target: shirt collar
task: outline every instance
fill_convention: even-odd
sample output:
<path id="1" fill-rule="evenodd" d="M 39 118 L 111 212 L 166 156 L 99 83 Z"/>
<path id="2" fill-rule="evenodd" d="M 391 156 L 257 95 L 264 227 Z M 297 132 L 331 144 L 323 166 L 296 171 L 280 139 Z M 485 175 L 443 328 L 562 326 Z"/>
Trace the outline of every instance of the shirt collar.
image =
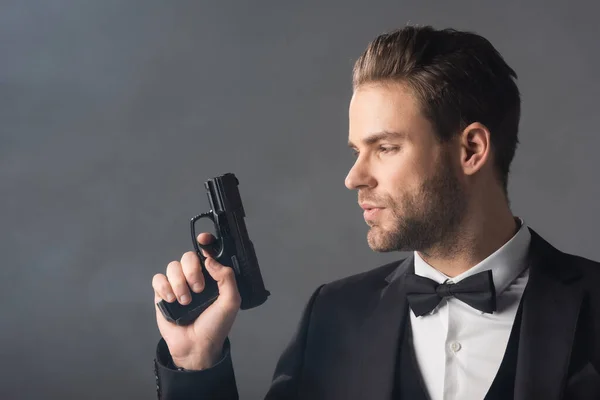
<path id="1" fill-rule="evenodd" d="M 414 252 L 414 260 L 415 274 L 429 278 L 439 283 L 443 283 L 449 280 L 451 282 L 456 283 L 467 277 L 486 270 L 491 270 L 496 293 L 498 297 L 525 269 L 527 265 L 526 259 L 531 238 L 531 234 L 523 219 L 518 217 L 516 218 L 522 224 L 517 232 L 511 239 L 489 256 L 473 267 L 453 278 L 451 278 L 434 268 L 421 258 L 417 251 Z"/>

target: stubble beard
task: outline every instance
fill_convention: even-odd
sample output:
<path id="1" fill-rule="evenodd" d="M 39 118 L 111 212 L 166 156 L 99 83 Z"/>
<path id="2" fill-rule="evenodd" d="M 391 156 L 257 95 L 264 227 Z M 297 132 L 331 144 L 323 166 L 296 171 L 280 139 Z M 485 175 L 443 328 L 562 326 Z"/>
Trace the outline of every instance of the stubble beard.
<path id="1" fill-rule="evenodd" d="M 457 238 L 459 234 L 458 229 L 467 209 L 467 201 L 463 191 L 457 179 L 452 173 L 449 163 L 444 162 L 437 171 L 436 175 L 425 181 L 416 193 L 406 193 L 399 202 L 393 199 L 388 199 L 388 206 L 384 211 L 392 215 L 384 221 L 369 221 L 371 228 L 368 233 L 367 240 L 371 250 L 379 252 L 406 251 L 426 251 L 436 248 L 447 248 L 452 246 L 453 238 Z"/>

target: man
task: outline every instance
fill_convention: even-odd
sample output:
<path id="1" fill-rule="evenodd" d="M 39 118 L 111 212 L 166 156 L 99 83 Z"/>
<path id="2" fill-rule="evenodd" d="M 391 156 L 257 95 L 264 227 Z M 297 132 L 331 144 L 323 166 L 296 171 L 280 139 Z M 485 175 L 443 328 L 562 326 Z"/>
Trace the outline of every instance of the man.
<path id="1" fill-rule="evenodd" d="M 516 75 L 487 40 L 473 33 L 411 26 L 376 37 L 355 64 L 349 116 L 349 143 L 357 158 L 346 179 L 346 187 L 357 190 L 366 223 L 370 226 L 367 243 L 375 252 L 413 251 L 408 258 L 318 287 L 309 300 L 296 333 L 279 360 L 266 399 L 432 399 L 517 399 L 600 399 L 600 291 L 594 287 L 600 279 L 599 263 L 558 251 L 510 211 L 507 190 L 508 171 L 518 142 L 520 95 L 515 83 Z M 159 395 L 163 399 L 234 399 L 238 397 L 227 336 L 236 316 L 240 301 L 232 271 L 209 257 L 206 269 L 218 281 L 221 297 L 188 328 L 167 323 L 157 310 L 157 319 L 162 336 L 157 352 L 156 367 Z M 198 258 L 191 251 L 154 278 L 155 302 L 163 299 L 187 303 L 188 286 L 199 292 L 203 285 Z M 199 235 L 202 244 L 210 243 L 210 234 Z"/>

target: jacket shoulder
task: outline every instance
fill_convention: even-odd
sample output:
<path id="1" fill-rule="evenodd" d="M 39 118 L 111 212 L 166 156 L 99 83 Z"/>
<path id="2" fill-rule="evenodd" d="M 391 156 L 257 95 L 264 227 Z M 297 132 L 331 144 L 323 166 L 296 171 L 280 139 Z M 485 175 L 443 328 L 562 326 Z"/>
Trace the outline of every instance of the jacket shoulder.
<path id="1" fill-rule="evenodd" d="M 388 284 L 386 278 L 407 259 L 402 257 L 402 259 L 385 264 L 369 270 L 325 283 L 318 289 L 318 299 L 315 300 L 320 306 L 326 308 L 339 306 L 352 309 L 356 307 L 361 308 L 370 297 L 375 296 Z"/>
<path id="2" fill-rule="evenodd" d="M 563 252 L 563 257 L 565 257 L 566 263 L 564 264 L 575 266 L 583 275 L 583 279 L 591 283 L 595 284 L 600 278 L 600 262 L 578 255 L 566 253 Z"/>
<path id="3" fill-rule="evenodd" d="M 373 307 L 379 300 L 382 290 L 389 284 L 386 278 L 397 268 L 402 264 L 405 258 L 366 271 L 322 284 L 313 294 L 310 303 L 310 323 L 312 335 L 318 336 L 322 342 L 326 337 L 339 338 L 340 332 L 354 331 L 357 327 L 369 314 Z"/>

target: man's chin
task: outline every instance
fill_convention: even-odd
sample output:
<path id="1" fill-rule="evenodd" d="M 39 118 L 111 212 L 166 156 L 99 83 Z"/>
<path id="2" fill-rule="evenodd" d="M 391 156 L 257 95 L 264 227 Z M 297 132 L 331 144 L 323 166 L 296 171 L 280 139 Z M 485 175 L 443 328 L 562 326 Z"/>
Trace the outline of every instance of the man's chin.
<path id="1" fill-rule="evenodd" d="M 380 226 L 372 226 L 367 235 L 367 240 L 368 244 L 372 251 L 379 252 L 389 252 L 395 250 L 391 244 L 389 240 L 386 240 L 386 233 Z"/>
<path id="2" fill-rule="evenodd" d="M 396 251 L 396 249 L 392 247 L 379 244 L 378 243 L 376 244 L 369 243 L 369 246 L 371 250 L 375 252 L 384 253 Z"/>

